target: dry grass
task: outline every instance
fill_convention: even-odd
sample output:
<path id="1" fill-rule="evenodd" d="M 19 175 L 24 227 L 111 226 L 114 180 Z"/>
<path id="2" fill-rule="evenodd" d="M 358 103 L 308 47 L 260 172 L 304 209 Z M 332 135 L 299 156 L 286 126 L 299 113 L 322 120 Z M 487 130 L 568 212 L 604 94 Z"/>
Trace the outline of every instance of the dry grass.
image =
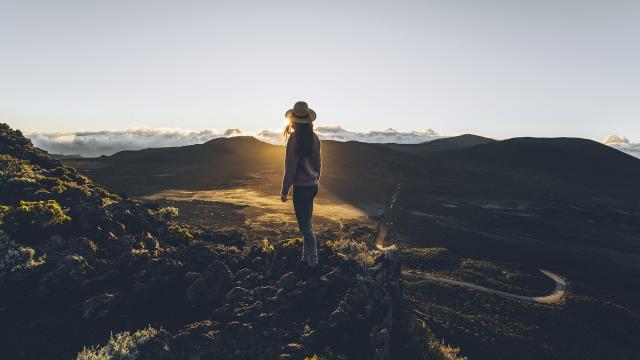
<path id="1" fill-rule="evenodd" d="M 158 330 L 149 327 L 144 329 L 133 332 L 135 333 L 126 332 L 122 332 L 110 337 L 109 341 L 106 345 L 99 347 L 95 347 L 85 348 L 77 355 L 76 360 L 136 360 L 140 359 L 140 348 L 154 339 L 158 334 Z"/>

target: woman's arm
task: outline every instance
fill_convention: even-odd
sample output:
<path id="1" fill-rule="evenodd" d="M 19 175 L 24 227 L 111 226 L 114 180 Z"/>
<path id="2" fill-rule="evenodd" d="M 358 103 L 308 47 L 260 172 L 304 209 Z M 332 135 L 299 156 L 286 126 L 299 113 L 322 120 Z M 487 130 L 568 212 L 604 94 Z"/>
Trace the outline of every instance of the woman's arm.
<path id="1" fill-rule="evenodd" d="M 316 164 L 318 172 L 318 178 L 317 176 L 318 181 L 320 179 L 322 163 L 321 154 L 321 142 L 319 138 L 317 138 L 317 144 L 318 142 L 317 151 L 317 157 L 316 155 L 317 161 L 316 159 L 317 163 Z"/>
<path id="2" fill-rule="evenodd" d="M 299 158 L 295 151 L 295 137 L 290 135 L 286 146 L 284 168 L 284 172 L 282 184 L 281 195 L 286 197 L 290 189 L 294 182 L 298 164 Z"/>

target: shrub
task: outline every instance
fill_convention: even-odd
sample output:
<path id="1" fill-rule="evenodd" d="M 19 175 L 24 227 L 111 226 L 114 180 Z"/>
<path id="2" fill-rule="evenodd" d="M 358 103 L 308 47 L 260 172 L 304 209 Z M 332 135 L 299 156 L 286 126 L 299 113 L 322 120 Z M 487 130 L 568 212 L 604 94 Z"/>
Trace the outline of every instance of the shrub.
<path id="1" fill-rule="evenodd" d="M 275 248 L 273 244 L 266 238 L 264 238 L 262 242 L 262 250 L 267 253 L 271 253 L 275 251 Z"/>
<path id="2" fill-rule="evenodd" d="M 175 207 L 164 207 L 154 212 L 154 216 L 160 220 L 169 221 L 179 216 L 179 209 Z"/>
<path id="3" fill-rule="evenodd" d="M 344 258 L 357 261 L 359 263 L 364 267 L 371 266 L 375 258 L 365 242 L 359 242 L 349 239 L 338 239 L 340 240 L 327 241 L 327 245 L 337 254 Z"/>
<path id="4" fill-rule="evenodd" d="M 150 327 L 136 331 L 133 334 L 127 331 L 119 333 L 114 336 L 112 335 L 106 345 L 99 347 L 95 347 L 85 348 L 77 355 L 76 360 L 136 360 L 141 359 L 141 353 L 140 348 L 152 342 L 158 335 L 158 330 Z"/>
<path id="5" fill-rule="evenodd" d="M 49 200 L 45 201 L 40 201 L 32 202 L 20 201 L 20 205 L 14 208 L 10 209 L 3 219 L 5 223 L 18 228 L 25 226 L 34 226 L 38 228 L 46 228 L 60 224 L 61 224 L 72 219 L 64 213 L 60 205 L 54 200 Z"/>
<path id="6" fill-rule="evenodd" d="M 305 357 L 304 360 L 324 360 L 327 359 L 322 356 L 317 354 L 316 354 L 311 355 L 313 356 Z"/>
<path id="7" fill-rule="evenodd" d="M 168 228 L 170 237 L 172 240 L 181 241 L 191 241 L 193 238 L 193 236 L 187 228 L 179 225 L 170 225 Z"/>
<path id="8" fill-rule="evenodd" d="M 10 209 L 10 206 L 0 205 L 0 225 L 4 224 L 3 223 L 3 220 L 5 216 L 9 213 Z"/>
<path id="9" fill-rule="evenodd" d="M 289 239 L 282 242 L 282 246 L 285 247 L 291 247 L 302 246 L 303 242 L 303 239 L 301 238 L 291 238 L 293 239 Z"/>
<path id="10" fill-rule="evenodd" d="M 33 268 L 45 264 L 45 255 L 35 259 L 35 249 L 28 247 L 24 247 L 11 240 L 4 232 L 0 230 L 0 257 L 0 281 L 9 274 L 20 270 Z"/>

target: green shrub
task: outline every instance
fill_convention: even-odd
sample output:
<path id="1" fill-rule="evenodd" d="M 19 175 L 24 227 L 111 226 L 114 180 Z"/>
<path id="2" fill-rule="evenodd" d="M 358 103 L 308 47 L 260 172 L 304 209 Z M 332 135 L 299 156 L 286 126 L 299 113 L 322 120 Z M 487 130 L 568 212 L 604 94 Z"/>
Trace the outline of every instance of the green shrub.
<path id="1" fill-rule="evenodd" d="M 20 205 L 11 209 L 4 217 L 4 223 L 19 228 L 25 226 L 30 226 L 40 228 L 46 228 L 64 223 L 72 219 L 64 213 L 60 205 L 54 200 L 48 200 L 46 201 L 38 201 L 34 202 L 20 201 Z"/>
<path id="2" fill-rule="evenodd" d="M 154 216 L 160 220 L 169 221 L 179 216 L 179 209 L 175 207 L 164 207 L 154 212 Z"/>
<path id="3" fill-rule="evenodd" d="M 327 245 L 337 254 L 342 257 L 350 260 L 354 260 L 361 264 L 364 268 L 373 264 L 374 258 L 373 254 L 365 242 L 359 242 L 349 239 L 338 239 L 340 240 L 327 241 Z"/>
<path id="4" fill-rule="evenodd" d="M 322 356 L 317 354 L 313 354 L 312 356 L 305 357 L 304 360 L 326 360 L 326 358 Z"/>
<path id="5" fill-rule="evenodd" d="M 45 263 L 45 255 L 35 258 L 35 251 L 33 248 L 21 246 L 12 240 L 2 231 L 0 231 L 0 258 L 0 281 L 2 279 L 11 273 L 21 270 L 34 268 Z"/>
<path id="6" fill-rule="evenodd" d="M 158 336 L 158 330 L 149 327 L 142 330 L 135 331 L 133 334 L 127 331 L 119 333 L 114 336 L 112 335 L 106 345 L 99 347 L 95 347 L 85 348 L 77 355 L 76 360 L 137 360 L 142 358 L 140 348 L 152 342 Z"/>
<path id="7" fill-rule="evenodd" d="M 5 216 L 9 213 L 10 209 L 10 206 L 0 205 L 0 225 L 4 224 L 3 223 L 3 220 Z"/>
<path id="8" fill-rule="evenodd" d="M 191 241 L 193 238 L 193 236 L 187 228 L 179 225 L 173 224 L 168 227 L 169 232 L 171 240 L 184 241 Z"/>
<path id="9" fill-rule="evenodd" d="M 275 248 L 273 244 L 266 238 L 264 238 L 262 242 L 262 250 L 267 253 L 271 253 L 275 251 Z"/>
<path id="10" fill-rule="evenodd" d="M 284 247 L 291 247 L 302 246 L 303 242 L 303 239 L 301 238 L 291 238 L 293 239 L 288 239 L 284 241 L 283 241 L 281 245 Z"/>

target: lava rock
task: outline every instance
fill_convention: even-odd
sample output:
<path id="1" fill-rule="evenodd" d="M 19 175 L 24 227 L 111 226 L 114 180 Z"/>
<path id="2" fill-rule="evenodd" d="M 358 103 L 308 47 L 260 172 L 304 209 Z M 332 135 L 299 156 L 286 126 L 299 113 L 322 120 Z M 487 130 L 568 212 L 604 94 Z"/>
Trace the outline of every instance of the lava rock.
<path id="1" fill-rule="evenodd" d="M 187 301 L 193 306 L 212 306 L 221 304 L 225 295 L 233 286 L 233 282 L 231 272 L 227 266 L 223 262 L 216 261 L 209 266 L 189 287 L 186 292 Z"/>
<path id="2" fill-rule="evenodd" d="M 294 273 L 293 272 L 289 272 L 284 275 L 282 275 L 275 285 L 287 291 L 293 290 L 296 287 L 297 279 Z"/>

